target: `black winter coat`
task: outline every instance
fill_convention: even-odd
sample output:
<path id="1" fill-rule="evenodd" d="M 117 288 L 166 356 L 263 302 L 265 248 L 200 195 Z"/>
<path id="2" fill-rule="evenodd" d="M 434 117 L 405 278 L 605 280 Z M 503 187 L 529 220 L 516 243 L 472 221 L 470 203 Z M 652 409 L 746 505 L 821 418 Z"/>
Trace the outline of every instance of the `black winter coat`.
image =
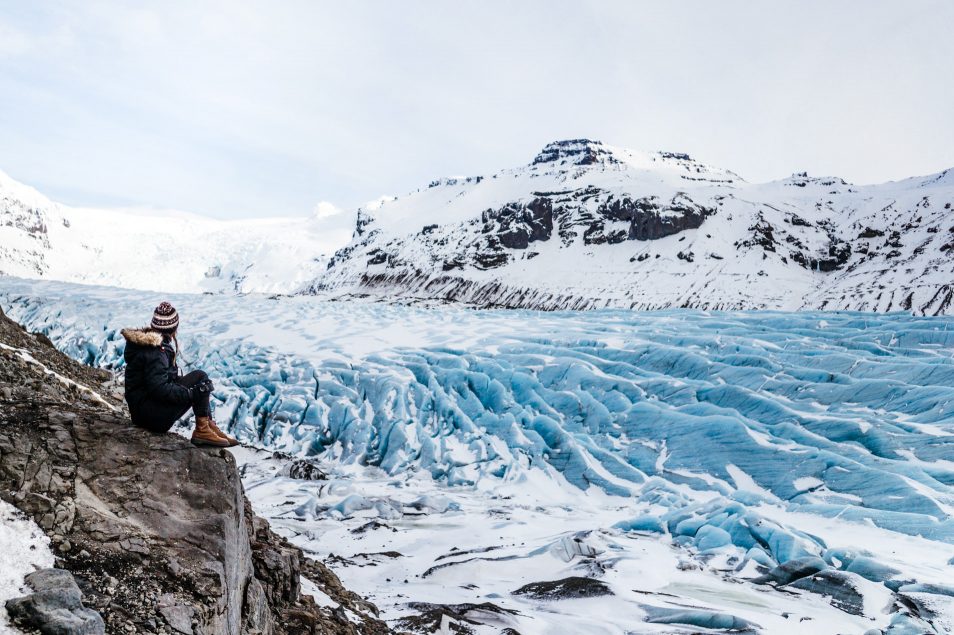
<path id="1" fill-rule="evenodd" d="M 174 350 L 168 337 L 164 338 L 161 333 L 143 329 L 123 329 L 121 332 L 126 341 L 124 356 L 125 362 L 125 397 L 134 422 L 142 412 L 142 408 L 148 401 L 172 404 L 179 406 L 187 406 L 192 400 L 189 389 L 177 382 L 179 374 L 175 361 Z"/>

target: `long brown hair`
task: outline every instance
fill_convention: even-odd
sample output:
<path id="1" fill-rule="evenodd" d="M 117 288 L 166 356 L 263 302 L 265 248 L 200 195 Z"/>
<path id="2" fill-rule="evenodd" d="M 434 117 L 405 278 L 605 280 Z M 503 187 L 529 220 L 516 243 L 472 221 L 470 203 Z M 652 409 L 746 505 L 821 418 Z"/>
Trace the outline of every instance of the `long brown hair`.
<path id="1" fill-rule="evenodd" d="M 171 338 L 175 344 L 175 348 L 173 361 L 174 365 L 176 359 L 182 357 L 182 362 L 185 367 L 189 367 L 190 365 L 185 358 L 181 356 L 180 349 L 177 337 L 177 333 L 178 329 L 177 329 L 171 333 Z"/>
<path id="2" fill-rule="evenodd" d="M 174 331 L 170 333 L 169 332 L 161 331 L 150 326 L 142 330 L 147 330 L 157 332 L 164 336 L 168 335 L 174 343 L 174 347 L 172 364 L 176 366 L 176 361 L 181 358 L 184 365 L 187 367 L 191 366 L 180 353 L 180 348 L 177 337 L 178 328 Z"/>

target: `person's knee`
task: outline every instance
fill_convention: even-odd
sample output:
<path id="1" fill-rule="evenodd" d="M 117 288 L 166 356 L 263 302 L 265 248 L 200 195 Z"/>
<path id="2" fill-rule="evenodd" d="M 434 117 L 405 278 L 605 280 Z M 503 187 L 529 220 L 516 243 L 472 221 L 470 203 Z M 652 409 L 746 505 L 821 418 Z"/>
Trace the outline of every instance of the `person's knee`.
<path id="1" fill-rule="evenodd" d="M 191 373 L 196 382 L 201 382 L 207 380 L 209 377 L 205 371 L 201 370 L 196 370 Z"/>

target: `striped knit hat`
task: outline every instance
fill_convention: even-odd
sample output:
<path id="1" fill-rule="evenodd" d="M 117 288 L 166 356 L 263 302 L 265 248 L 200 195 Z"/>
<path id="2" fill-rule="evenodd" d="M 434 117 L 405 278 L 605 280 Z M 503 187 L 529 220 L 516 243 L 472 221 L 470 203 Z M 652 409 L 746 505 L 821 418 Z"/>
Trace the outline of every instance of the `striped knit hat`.
<path id="1" fill-rule="evenodd" d="M 178 314 L 175 308 L 168 302 L 162 302 L 154 311 L 150 326 L 153 330 L 165 333 L 173 333 L 178 328 L 179 322 Z"/>

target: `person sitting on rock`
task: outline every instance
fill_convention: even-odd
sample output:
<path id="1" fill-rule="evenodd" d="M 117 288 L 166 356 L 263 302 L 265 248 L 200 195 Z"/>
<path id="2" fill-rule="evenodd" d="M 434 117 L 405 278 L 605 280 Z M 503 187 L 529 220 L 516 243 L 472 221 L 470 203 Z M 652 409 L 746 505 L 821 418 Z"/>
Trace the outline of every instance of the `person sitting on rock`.
<path id="1" fill-rule="evenodd" d="M 196 419 L 196 425 L 190 441 L 195 445 L 225 447 L 237 445 L 238 441 L 222 432 L 211 417 L 210 395 L 214 385 L 203 370 L 194 370 L 181 377 L 177 366 L 178 348 L 177 333 L 179 318 L 176 310 L 169 302 L 163 302 L 155 309 L 150 325 L 140 329 L 132 328 L 122 329 L 121 333 L 126 340 L 125 355 L 125 398 L 128 405 L 133 424 L 156 433 L 167 432 L 176 421 L 192 409 Z"/>

